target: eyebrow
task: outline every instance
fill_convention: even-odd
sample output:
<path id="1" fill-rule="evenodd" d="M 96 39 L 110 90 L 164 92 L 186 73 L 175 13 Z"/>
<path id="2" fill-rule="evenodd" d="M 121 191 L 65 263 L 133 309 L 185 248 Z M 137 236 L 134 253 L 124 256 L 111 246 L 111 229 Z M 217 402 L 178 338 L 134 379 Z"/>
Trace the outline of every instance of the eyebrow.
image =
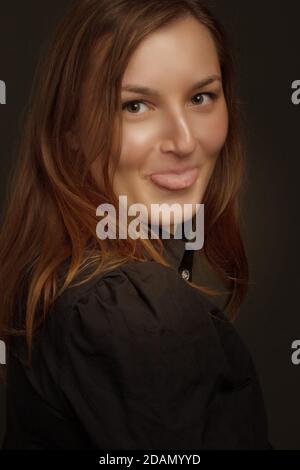
<path id="1" fill-rule="evenodd" d="M 123 87 L 122 86 L 122 91 L 128 91 L 133 93 L 146 95 L 151 96 L 160 97 L 160 93 L 158 91 L 151 88 L 137 85 L 127 85 Z M 192 86 L 191 91 L 193 91 L 197 89 L 202 88 L 216 81 L 222 81 L 221 77 L 218 75 L 212 75 L 208 77 L 199 81 Z"/>

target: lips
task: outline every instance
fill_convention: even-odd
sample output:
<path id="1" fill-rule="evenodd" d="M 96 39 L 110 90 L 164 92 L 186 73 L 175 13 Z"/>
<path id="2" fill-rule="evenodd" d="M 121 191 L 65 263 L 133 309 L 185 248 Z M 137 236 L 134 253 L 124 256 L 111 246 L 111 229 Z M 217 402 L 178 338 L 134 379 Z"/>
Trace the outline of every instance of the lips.
<path id="1" fill-rule="evenodd" d="M 198 176 L 199 172 L 199 168 L 194 168 L 181 172 L 176 172 L 174 171 L 166 173 L 157 173 L 150 176 L 151 181 L 158 186 L 170 190 L 175 190 L 186 189 L 192 186 L 196 180 Z"/>

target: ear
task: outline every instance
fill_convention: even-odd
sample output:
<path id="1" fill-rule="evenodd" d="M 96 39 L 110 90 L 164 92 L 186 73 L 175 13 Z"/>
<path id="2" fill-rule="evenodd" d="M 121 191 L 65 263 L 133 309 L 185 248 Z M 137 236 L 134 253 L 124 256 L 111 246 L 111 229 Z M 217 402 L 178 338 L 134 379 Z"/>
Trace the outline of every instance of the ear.
<path id="1" fill-rule="evenodd" d="M 72 130 L 67 131 L 67 132 L 65 136 L 68 144 L 71 149 L 76 151 L 80 148 L 79 141 L 79 140 L 76 133 L 71 129 Z"/>

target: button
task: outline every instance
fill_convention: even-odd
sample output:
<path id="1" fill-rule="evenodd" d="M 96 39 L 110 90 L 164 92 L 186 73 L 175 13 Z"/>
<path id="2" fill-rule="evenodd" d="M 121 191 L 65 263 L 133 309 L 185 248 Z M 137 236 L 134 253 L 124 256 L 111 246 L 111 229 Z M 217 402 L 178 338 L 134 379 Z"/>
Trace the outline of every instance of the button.
<path id="1" fill-rule="evenodd" d="M 188 280 L 190 277 L 190 273 L 188 269 L 183 269 L 181 273 L 181 275 L 184 280 Z"/>

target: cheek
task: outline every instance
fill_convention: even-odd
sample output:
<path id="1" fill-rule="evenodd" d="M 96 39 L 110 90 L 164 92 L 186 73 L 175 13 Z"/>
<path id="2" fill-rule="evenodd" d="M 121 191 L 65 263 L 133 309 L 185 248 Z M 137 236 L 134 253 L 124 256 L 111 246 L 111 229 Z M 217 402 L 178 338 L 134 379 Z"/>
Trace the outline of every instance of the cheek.
<path id="1" fill-rule="evenodd" d="M 122 149 L 119 164 L 119 172 L 126 169 L 130 170 L 139 169 L 143 164 L 147 155 L 153 146 L 153 142 L 155 142 L 153 129 L 148 125 L 143 126 L 136 123 L 134 125 L 124 124 L 122 138 Z"/>
<path id="2" fill-rule="evenodd" d="M 226 105 L 222 104 L 216 112 L 207 117 L 207 118 L 203 124 L 202 122 L 200 139 L 206 152 L 207 156 L 217 156 L 221 150 L 225 143 L 228 132 L 228 113 Z"/>

